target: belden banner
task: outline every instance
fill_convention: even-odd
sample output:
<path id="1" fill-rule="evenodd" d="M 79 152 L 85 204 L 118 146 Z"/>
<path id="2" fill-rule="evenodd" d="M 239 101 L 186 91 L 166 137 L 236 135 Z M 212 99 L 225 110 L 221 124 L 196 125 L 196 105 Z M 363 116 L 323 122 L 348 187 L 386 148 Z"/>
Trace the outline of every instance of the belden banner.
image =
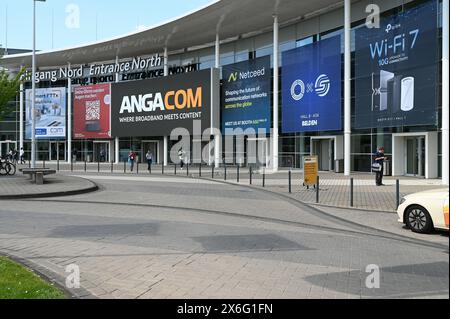
<path id="1" fill-rule="evenodd" d="M 110 124 L 110 119 L 111 89 L 110 84 L 98 84 L 100 85 L 85 86 L 81 86 L 74 89 L 73 115 L 74 139 L 111 139 Z"/>
<path id="2" fill-rule="evenodd" d="M 222 127 L 225 134 L 238 134 L 237 128 L 242 133 L 248 129 L 252 129 L 257 133 L 261 128 L 270 133 L 271 123 L 271 105 L 270 96 L 271 74 L 270 57 L 269 56 L 225 66 L 223 68 L 222 103 Z"/>
<path id="3" fill-rule="evenodd" d="M 359 129 L 424 125 L 437 125 L 437 100 L 438 56 L 437 11 L 437 1 L 430 1 L 425 4 L 399 14 L 381 19 L 379 28 L 368 28 L 364 25 L 356 30 L 356 114 L 355 127 Z"/>
<path id="4" fill-rule="evenodd" d="M 211 104 L 219 106 L 219 75 L 216 69 L 201 71 L 155 79 L 111 84 L 111 130 L 112 136 L 119 137 L 158 136 L 169 136 L 175 128 L 184 128 L 192 134 L 194 120 L 201 121 L 202 131 L 211 127 Z M 213 127 L 217 127 L 219 119 L 219 109 L 214 114 Z"/>
<path id="5" fill-rule="evenodd" d="M 318 42 L 285 52 L 283 54 L 282 93 L 282 133 L 318 132 L 323 131 L 337 131 L 342 129 L 341 106 L 341 36 L 322 40 Z"/>
<path id="6" fill-rule="evenodd" d="M 55 88 L 35 89 L 35 108 L 36 124 L 35 137 L 38 139 L 51 139 L 66 138 L 66 88 L 59 87 L 61 88 Z M 32 139 L 32 90 L 30 89 L 25 91 L 26 113 L 26 122 L 25 135 L 26 139 Z"/>

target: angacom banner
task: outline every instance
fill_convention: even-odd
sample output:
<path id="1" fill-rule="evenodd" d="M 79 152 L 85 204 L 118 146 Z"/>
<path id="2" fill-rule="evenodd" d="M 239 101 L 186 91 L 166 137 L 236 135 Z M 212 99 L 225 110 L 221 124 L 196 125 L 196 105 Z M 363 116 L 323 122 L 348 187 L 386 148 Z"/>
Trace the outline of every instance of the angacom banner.
<path id="1" fill-rule="evenodd" d="M 110 93 L 110 84 L 99 84 L 101 85 L 83 86 L 77 87 L 74 91 L 73 116 L 74 138 L 77 139 L 107 139 L 111 138 L 110 129 L 110 102 L 111 98 Z"/>
<path id="2" fill-rule="evenodd" d="M 45 89 L 36 89 L 35 94 L 35 104 L 36 128 L 35 135 L 37 139 L 43 139 L 66 138 L 66 88 L 47 88 Z M 26 90 L 26 139 L 31 139 L 32 135 L 32 90 Z"/>
<path id="3" fill-rule="evenodd" d="M 424 125 L 437 125 L 437 119 L 438 41 L 437 22 L 437 1 L 432 1 L 394 16 L 383 18 L 379 29 L 362 26 L 356 30 L 356 78 L 355 82 L 356 92 L 356 114 L 355 127 L 359 129 Z"/>
<path id="4" fill-rule="evenodd" d="M 155 79 L 111 84 L 111 132 L 114 137 L 163 136 L 169 136 L 174 129 L 183 128 L 193 134 L 193 120 L 201 121 L 203 130 L 213 127 L 218 128 L 219 122 L 219 75 L 218 70 L 213 69 Z M 212 115 L 212 104 L 216 110 Z"/>

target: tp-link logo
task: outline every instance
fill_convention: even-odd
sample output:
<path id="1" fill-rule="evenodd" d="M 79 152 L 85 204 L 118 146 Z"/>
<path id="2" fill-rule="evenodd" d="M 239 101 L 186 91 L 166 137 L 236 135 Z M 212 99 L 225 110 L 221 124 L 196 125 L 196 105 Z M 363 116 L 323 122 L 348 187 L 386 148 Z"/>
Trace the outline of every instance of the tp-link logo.
<path id="1" fill-rule="evenodd" d="M 387 28 L 386 29 L 386 33 L 389 33 L 393 28 L 391 24 L 388 24 Z"/>
<path id="2" fill-rule="evenodd" d="M 329 78 L 326 74 L 321 74 L 317 79 L 315 83 L 315 90 L 318 96 L 320 97 L 324 97 L 329 93 L 331 85 L 331 82 Z"/>
<path id="3" fill-rule="evenodd" d="M 304 97 L 305 93 L 305 85 L 303 81 L 301 80 L 298 80 L 294 81 L 291 87 L 291 94 L 292 98 L 296 101 L 299 101 Z M 298 93 L 297 88 L 301 89 L 300 90 Z"/>
<path id="4" fill-rule="evenodd" d="M 238 73 L 236 72 L 232 73 L 231 72 L 228 82 L 236 82 L 238 78 Z"/>

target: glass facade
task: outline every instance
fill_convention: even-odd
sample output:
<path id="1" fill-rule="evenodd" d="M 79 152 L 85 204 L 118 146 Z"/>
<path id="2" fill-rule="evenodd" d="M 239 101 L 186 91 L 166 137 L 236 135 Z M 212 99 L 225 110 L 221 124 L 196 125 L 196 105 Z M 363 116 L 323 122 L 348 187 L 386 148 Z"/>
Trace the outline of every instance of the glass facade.
<path id="1" fill-rule="evenodd" d="M 428 163 L 439 167 L 439 177 L 441 173 L 441 162 L 442 158 L 440 126 L 442 121 L 441 98 L 442 78 L 440 71 L 436 89 L 439 97 L 438 104 L 439 124 L 423 127 L 418 126 L 386 128 L 381 129 L 377 128 L 361 130 L 354 129 L 355 125 L 355 30 L 364 26 L 365 20 L 352 23 L 352 148 L 352 170 L 359 172 L 371 172 L 372 156 L 377 147 L 384 146 L 389 157 L 393 156 L 393 134 L 401 133 L 428 132 L 439 132 L 439 147 L 437 163 Z M 271 56 L 271 63 L 273 67 L 273 34 L 269 32 L 249 38 L 238 39 L 221 45 L 220 50 L 220 62 L 222 66 L 265 56 Z M 280 167 L 287 167 L 302 168 L 302 157 L 311 154 L 313 147 L 311 138 L 323 136 L 343 136 L 343 131 L 300 134 L 280 134 L 279 143 Z M 280 29 L 280 48 L 279 52 L 280 72 L 280 89 L 283 66 L 281 56 L 284 51 L 311 44 L 341 34 L 342 48 L 342 76 L 344 67 L 344 48 L 343 27 L 307 34 L 302 33 L 305 26 L 301 22 Z M 198 63 L 200 69 L 214 68 L 215 60 L 215 54 L 214 47 L 169 55 L 169 66 L 176 65 L 185 65 L 191 63 Z M 11 117 L 0 124 L 0 141 L 19 141 L 18 132 L 18 112 L 14 112 Z M 120 161 L 124 160 L 131 149 L 144 155 L 143 142 L 150 139 L 145 137 L 120 139 Z M 79 160 L 89 159 L 94 161 L 94 141 L 74 141 L 73 148 L 78 150 Z M 382 13 L 385 17 L 410 9 L 425 2 L 421 0 L 411 2 Z M 49 159 L 51 150 L 48 142 L 38 142 L 39 159 Z M 52 83 L 41 82 L 38 87 L 66 86 L 66 82 Z M 440 17 L 439 24 L 439 36 L 438 43 L 442 43 L 441 30 L 442 21 Z M 27 153 L 30 149 L 30 143 L 26 140 L 25 147 Z M 431 48 L 437 50 L 440 61 L 441 53 L 441 47 Z M 344 114 L 344 101 L 342 92 L 342 114 Z M 280 115 L 282 102 L 280 93 L 279 97 Z M 438 16 L 442 16 L 441 7 Z M 279 127 L 281 127 L 281 115 Z M 18 100 L 16 104 L 18 110 Z M 112 140 L 111 145 L 115 144 Z"/>

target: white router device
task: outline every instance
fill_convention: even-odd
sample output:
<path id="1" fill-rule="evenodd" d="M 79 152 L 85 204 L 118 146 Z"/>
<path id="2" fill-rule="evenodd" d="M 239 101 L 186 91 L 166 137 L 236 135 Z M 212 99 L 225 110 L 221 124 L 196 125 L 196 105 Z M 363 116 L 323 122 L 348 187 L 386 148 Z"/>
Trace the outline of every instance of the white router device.
<path id="1" fill-rule="evenodd" d="M 413 77 L 406 77 L 402 79 L 401 84 L 401 110 L 405 112 L 413 111 L 414 107 L 414 98 L 415 82 L 415 78 Z"/>

